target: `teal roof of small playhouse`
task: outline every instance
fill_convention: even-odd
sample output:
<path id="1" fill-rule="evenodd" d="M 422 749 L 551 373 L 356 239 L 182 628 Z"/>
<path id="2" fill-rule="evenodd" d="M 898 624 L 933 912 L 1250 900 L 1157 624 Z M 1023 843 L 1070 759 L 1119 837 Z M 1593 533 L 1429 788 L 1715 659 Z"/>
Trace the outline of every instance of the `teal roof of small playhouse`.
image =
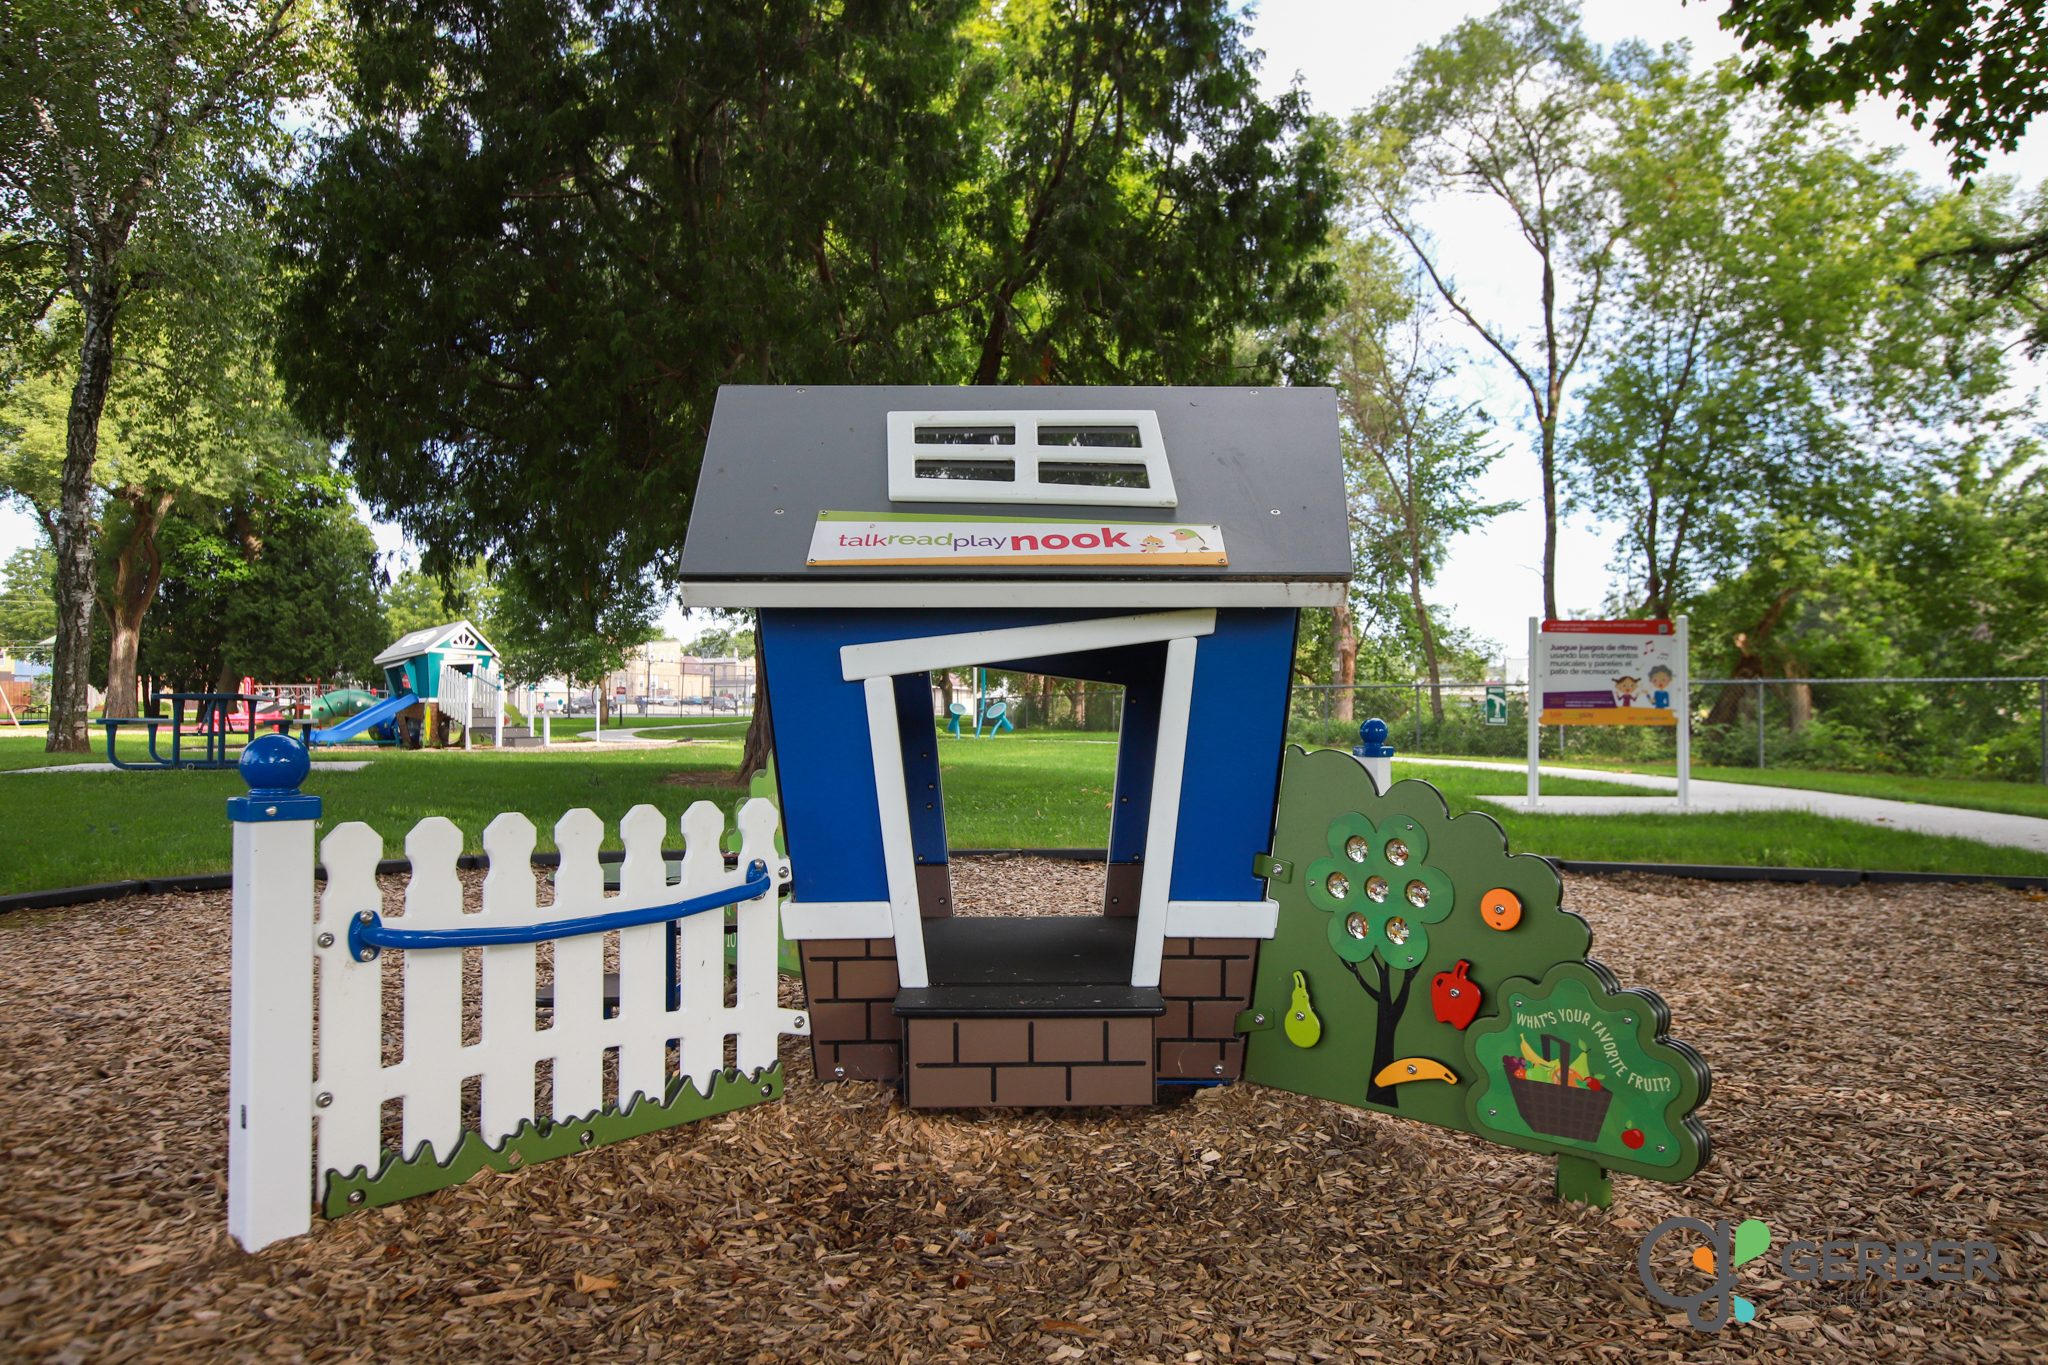
<path id="1" fill-rule="evenodd" d="M 401 637 L 375 658 L 373 662 L 378 667 L 393 665 L 433 652 L 482 655 L 496 659 L 498 652 L 467 619 L 454 622 L 415 630 Z"/>

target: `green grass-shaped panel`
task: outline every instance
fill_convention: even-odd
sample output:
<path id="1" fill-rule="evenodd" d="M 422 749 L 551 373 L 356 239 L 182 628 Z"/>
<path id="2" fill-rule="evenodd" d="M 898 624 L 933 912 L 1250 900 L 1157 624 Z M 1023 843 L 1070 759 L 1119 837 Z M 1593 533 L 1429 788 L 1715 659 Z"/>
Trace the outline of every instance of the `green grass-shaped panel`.
<path id="1" fill-rule="evenodd" d="M 361 1165 L 351 1174 L 328 1170 L 321 1211 L 332 1219 L 358 1209 L 382 1206 L 463 1183 L 485 1167 L 505 1174 L 542 1162 L 781 1098 L 785 1079 L 779 1062 L 748 1077 L 735 1069 L 713 1074 L 710 1096 L 701 1096 L 687 1077 L 671 1081 L 666 1101 L 657 1104 L 641 1096 L 628 1110 L 609 1105 L 582 1119 L 537 1125 L 528 1119 L 496 1149 L 473 1130 L 466 1130 L 447 1162 L 437 1162 L 431 1142 L 423 1143 L 410 1160 L 390 1152 L 374 1177 Z"/>

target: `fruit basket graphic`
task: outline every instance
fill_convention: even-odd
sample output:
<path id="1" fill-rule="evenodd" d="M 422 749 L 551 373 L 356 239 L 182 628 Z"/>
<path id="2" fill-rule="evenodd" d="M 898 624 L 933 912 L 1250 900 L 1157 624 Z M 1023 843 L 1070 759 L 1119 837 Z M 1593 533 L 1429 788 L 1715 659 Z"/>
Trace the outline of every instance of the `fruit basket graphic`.
<path id="1" fill-rule="evenodd" d="M 1531 1066 L 1513 1057 L 1505 1070 L 1509 1088 L 1524 1123 L 1535 1133 L 1590 1144 L 1597 1142 L 1614 1094 L 1569 1065 L 1570 1049 L 1566 1041 L 1547 1034 L 1540 1036 L 1542 1062 L 1549 1062 L 1555 1049 L 1558 1055 L 1553 1067 Z"/>

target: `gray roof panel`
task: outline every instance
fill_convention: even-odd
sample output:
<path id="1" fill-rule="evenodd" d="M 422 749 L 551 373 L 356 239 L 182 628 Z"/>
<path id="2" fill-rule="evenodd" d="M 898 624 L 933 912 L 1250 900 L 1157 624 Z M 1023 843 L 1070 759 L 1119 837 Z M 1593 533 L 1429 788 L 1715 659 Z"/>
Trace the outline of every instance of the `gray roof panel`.
<path id="1" fill-rule="evenodd" d="M 682 561 L 684 582 L 912 582 L 938 579 L 1270 582 L 1343 582 L 1351 575 L 1350 540 L 1333 390 L 1188 388 L 725 386 L 717 400 Z M 1124 522 L 1216 524 L 1222 527 L 1229 563 L 1215 568 L 1112 566 L 806 567 L 806 557 L 817 515 L 825 511 L 1078 519 L 1090 515 L 1084 504 L 890 502 L 888 495 L 886 413 L 907 410 L 1003 410 L 1153 409 L 1157 414 L 1179 501 L 1176 509 L 1102 508 L 1102 514 Z"/>

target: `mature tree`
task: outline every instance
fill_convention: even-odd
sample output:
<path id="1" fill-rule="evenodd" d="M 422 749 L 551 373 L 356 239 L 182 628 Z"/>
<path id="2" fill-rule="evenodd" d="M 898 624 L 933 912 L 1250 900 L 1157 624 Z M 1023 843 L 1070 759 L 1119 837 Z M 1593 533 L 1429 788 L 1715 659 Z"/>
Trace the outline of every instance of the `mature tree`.
<path id="1" fill-rule="evenodd" d="M 283 145 L 275 116 L 282 104 L 309 91 L 320 34 L 307 21 L 303 0 L 144 0 L 138 5 L 79 4 L 72 0 L 19 0 L 0 9 L 0 239 L 8 279 L 0 303 L 11 310 L 0 330 L 17 338 L 60 297 L 68 299 L 79 317 L 56 519 L 58 631 L 49 746 L 54 752 L 86 749 L 86 680 L 93 605 L 95 492 L 101 423 L 128 309 L 148 293 L 203 295 L 209 280 L 207 243 L 246 212 L 240 190 L 262 158 Z"/>
<path id="2" fill-rule="evenodd" d="M 1386 241 L 1373 236 L 1340 240 L 1336 254 L 1348 301 L 1325 328 L 1339 394 L 1340 436 L 1345 454 L 1353 541 L 1373 583 L 1405 585 L 1404 609 L 1421 651 L 1435 721 L 1444 721 L 1437 622 L 1424 596 L 1453 538 L 1514 507 L 1508 503 L 1484 503 L 1473 488 L 1496 455 L 1475 423 L 1485 420 L 1473 406 L 1444 396 L 1455 366 L 1435 337 L 1430 299 L 1401 271 Z M 1355 677 L 1357 646 L 1347 611 L 1336 620 L 1340 675 L 1348 664 Z M 1351 720 L 1350 692 L 1339 692 L 1338 719 Z"/>
<path id="3" fill-rule="evenodd" d="M 711 7 L 514 0 L 481 14 L 450 0 L 360 0 L 345 131 L 330 142 L 287 216 L 297 279 L 284 360 L 302 412 L 347 448 L 366 497 L 428 549 L 430 570 L 483 553 L 530 597 L 569 611 L 603 575 L 673 574 L 717 386 L 733 382 L 1274 379 L 1279 352 L 1234 370 L 1241 335 L 1313 314 L 1322 299 L 1316 253 L 1330 199 L 1322 151 L 1296 98 L 1257 100 L 1239 24 L 1220 0 L 1108 0 L 1083 6 L 1011 6 L 982 22 L 971 0 Z"/>
<path id="4" fill-rule="evenodd" d="M 301 410 L 328 435 L 347 440 L 350 465 L 372 505 L 405 527 L 437 575 L 482 553 L 533 597 L 571 608 L 595 575 L 672 567 L 685 533 L 699 456 L 718 384 L 798 377 L 856 382 L 898 374 L 924 349 L 917 322 L 931 315 L 937 282 L 913 261 L 912 243 L 939 235 L 941 206 L 970 163 L 958 112 L 966 0 L 919 8 L 891 4 L 621 7 L 553 0 L 513 0 L 482 11 L 447 0 L 357 0 L 353 76 L 344 88 L 344 131 L 329 141 L 285 217 L 296 281 L 281 355 Z"/>
<path id="5" fill-rule="evenodd" d="M 1629 609 L 1663 617 L 1713 581 L 1768 555 L 1773 526 L 1843 528 L 1866 516 L 1891 486 L 1891 473 L 1916 455 L 1897 427 L 1941 425 L 1965 413 L 1972 377 L 1988 357 L 1939 334 L 1940 318 L 1902 284 L 1915 248 L 1949 233 L 1952 207 L 1841 133 L 1745 93 L 1729 68 L 1697 76 L 1669 66 L 1640 84 L 1619 118 L 1623 130 L 1607 166 L 1632 229 L 1617 249 L 1600 376 L 1584 390 L 1569 436 L 1574 504 L 1624 528 L 1614 561 Z"/>
<path id="6" fill-rule="evenodd" d="M 1092 3 L 988 5 L 996 85 L 973 125 L 980 163 L 956 200 L 945 305 L 961 322 L 965 366 L 928 379 L 989 384 L 1241 383 L 1318 377 L 1316 337 L 1304 328 L 1332 301 L 1327 271 L 1315 258 L 1333 201 L 1322 132 L 1311 125 L 1299 90 L 1262 102 L 1242 17 L 1209 0 L 1096 0 Z"/>
<path id="7" fill-rule="evenodd" d="M 1987 151 L 2013 152 L 2035 116 L 2048 108 L 2048 8 L 2037 0 L 1729 0 L 1719 26 L 1738 35 L 1745 51 L 1754 54 L 1744 73 L 1754 84 L 1775 89 L 1790 107 L 1807 113 L 1832 107 L 1850 108 L 1866 93 L 1897 101 L 1897 112 L 1950 152 L 1950 173 L 1960 179 L 1982 169 Z"/>
<path id="8" fill-rule="evenodd" d="M 1624 74 L 1579 29 L 1576 6 L 1566 0 L 1510 0 L 1491 15 L 1462 23 L 1437 44 L 1415 52 L 1395 86 L 1351 122 L 1353 192 L 1361 209 L 1409 247 L 1444 303 L 1506 365 L 1528 401 L 1541 477 L 1545 531 L 1542 577 L 1545 614 L 1556 617 L 1557 524 L 1560 504 L 1559 435 L 1569 382 L 1591 344 L 1622 219 L 1603 169 L 1616 84 Z M 1461 283 L 1423 225 L 1426 210 L 1469 209 L 1473 202 L 1491 203 L 1511 215 L 1537 283 L 1535 316 L 1518 323 L 1493 318 Z"/>

